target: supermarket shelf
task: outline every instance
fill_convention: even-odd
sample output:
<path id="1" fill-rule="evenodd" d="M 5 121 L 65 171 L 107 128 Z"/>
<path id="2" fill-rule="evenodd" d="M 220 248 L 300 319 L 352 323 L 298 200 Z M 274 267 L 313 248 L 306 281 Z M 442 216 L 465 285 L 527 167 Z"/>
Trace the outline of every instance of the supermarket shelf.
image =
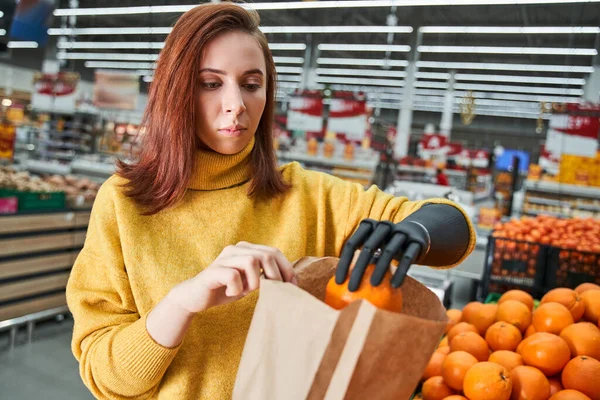
<path id="1" fill-rule="evenodd" d="M 595 211 L 600 212 L 600 206 L 598 205 L 594 205 L 586 204 L 579 202 L 576 203 L 576 208 L 582 210 L 591 211 Z"/>
<path id="2" fill-rule="evenodd" d="M 334 158 L 328 159 L 329 158 L 311 156 L 297 152 L 285 152 L 277 151 L 278 158 L 289 160 L 332 167 L 336 167 L 360 169 L 366 169 L 374 172 L 379 162 L 377 159 L 369 161 L 365 160 L 356 160 L 350 161 L 338 158 Z"/>
<path id="3" fill-rule="evenodd" d="M 542 198 L 540 197 L 528 196 L 526 200 L 527 202 L 537 204 L 548 205 L 564 207 L 570 207 L 572 203 L 557 200 Z"/>
<path id="4" fill-rule="evenodd" d="M 397 170 L 400 172 L 408 172 L 427 173 L 434 174 L 437 169 L 424 167 L 405 165 L 399 165 Z M 462 177 L 467 175 L 466 171 L 455 170 L 451 170 L 445 169 L 444 173 L 449 176 L 455 176 Z"/>
<path id="5" fill-rule="evenodd" d="M 71 164 L 72 170 L 81 173 L 85 174 L 87 173 L 96 174 L 108 177 L 112 175 L 116 172 L 116 168 L 114 164 L 110 164 L 90 161 L 80 159 L 78 160 L 74 160 Z"/>
<path id="6" fill-rule="evenodd" d="M 562 218 L 570 218 L 570 215 L 568 214 L 558 212 L 546 211 L 541 211 L 530 210 L 526 211 L 523 211 L 523 214 L 536 216 L 539 215 L 544 215 L 557 217 Z"/>
<path id="7" fill-rule="evenodd" d="M 39 160 L 26 160 L 26 169 L 32 172 L 63 175 L 71 174 L 71 164 L 58 164 L 58 163 Z"/>
<path id="8" fill-rule="evenodd" d="M 566 184 L 544 181 L 536 181 L 526 180 L 524 183 L 524 187 L 529 190 L 549 193 L 558 194 L 565 194 L 573 196 L 591 197 L 600 199 L 600 188 L 578 185 Z"/>

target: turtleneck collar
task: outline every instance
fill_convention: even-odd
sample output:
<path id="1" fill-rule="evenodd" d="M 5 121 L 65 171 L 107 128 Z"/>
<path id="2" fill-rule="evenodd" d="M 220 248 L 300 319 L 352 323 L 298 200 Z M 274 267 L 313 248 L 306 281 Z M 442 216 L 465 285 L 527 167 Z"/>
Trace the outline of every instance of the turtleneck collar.
<path id="1" fill-rule="evenodd" d="M 251 176 L 251 153 L 254 147 L 255 141 L 254 135 L 247 146 L 238 153 L 231 155 L 224 155 L 211 150 L 198 149 L 195 154 L 194 165 L 192 175 L 187 187 L 196 190 L 216 190 L 231 187 L 245 182 L 249 180 Z"/>

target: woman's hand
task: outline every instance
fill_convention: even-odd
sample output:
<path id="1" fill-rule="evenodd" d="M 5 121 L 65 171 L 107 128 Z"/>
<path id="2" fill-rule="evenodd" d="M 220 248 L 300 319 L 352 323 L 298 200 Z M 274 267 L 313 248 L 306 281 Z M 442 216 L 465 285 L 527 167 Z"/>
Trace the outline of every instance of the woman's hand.
<path id="1" fill-rule="evenodd" d="M 210 266 L 194 277 L 181 283 L 171 290 L 167 297 L 189 313 L 194 314 L 216 306 L 230 303 L 239 299 L 259 288 L 261 273 L 268 279 L 286 282 L 297 283 L 292 265 L 278 249 L 268 246 L 256 245 L 246 242 L 241 242 L 234 246 L 227 246 Z"/>

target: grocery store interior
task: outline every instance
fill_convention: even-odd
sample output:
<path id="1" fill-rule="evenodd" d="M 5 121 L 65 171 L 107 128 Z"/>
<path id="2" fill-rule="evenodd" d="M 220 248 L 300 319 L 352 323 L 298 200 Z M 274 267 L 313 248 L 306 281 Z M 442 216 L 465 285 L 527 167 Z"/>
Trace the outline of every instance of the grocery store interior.
<path id="1" fill-rule="evenodd" d="M 586 283 L 600 284 L 600 1 L 555 0 L 361 1 L 263 1 L 243 5 L 257 10 L 276 65 L 277 81 L 274 146 L 280 166 L 297 160 L 302 166 L 413 200 L 445 197 L 461 205 L 478 231 L 474 252 L 456 268 L 442 270 L 414 264 L 408 274 L 434 292 L 445 308 L 461 310 L 472 302 L 494 304 L 510 289 L 528 293 L 537 305 L 548 292 L 557 288 L 575 289 Z M 136 158 L 144 133 L 142 120 L 160 51 L 179 16 L 205 1 L 129 0 L 0 0 L 0 399 L 93 399 L 79 376 L 79 366 L 70 348 L 74 322 L 66 305 L 65 290 L 71 268 L 84 243 L 92 206 L 99 188 L 115 171 L 115 160 Z M 571 322 L 586 321 L 599 327 L 600 299 L 591 289 L 576 296 L 586 310 Z M 579 390 L 593 400 L 600 398 L 600 386 Z M 496 313 L 483 329 L 474 323 L 483 338 L 490 324 L 503 321 Z M 600 328 L 594 334 L 595 354 L 600 354 Z M 464 312 L 455 322 L 471 322 Z M 469 394 L 451 386 L 455 393 Z"/>

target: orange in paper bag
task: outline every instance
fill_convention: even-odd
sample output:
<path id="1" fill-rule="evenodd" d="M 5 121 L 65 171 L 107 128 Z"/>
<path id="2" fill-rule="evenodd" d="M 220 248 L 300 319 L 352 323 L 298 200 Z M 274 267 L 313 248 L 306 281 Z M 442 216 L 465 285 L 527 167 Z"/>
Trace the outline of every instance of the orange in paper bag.
<path id="1" fill-rule="evenodd" d="M 403 300 L 402 292 L 400 288 L 393 288 L 391 285 L 391 276 L 388 272 L 379 286 L 371 286 L 370 281 L 371 277 L 375 269 L 375 264 L 370 264 L 365 271 L 362 281 L 358 289 L 354 292 L 348 291 L 349 275 L 345 282 L 339 285 L 335 281 L 335 276 L 330 279 L 327 285 L 324 299 L 325 303 L 338 310 L 342 309 L 354 301 L 360 299 L 366 300 L 378 308 L 394 312 L 401 312 L 402 308 Z"/>

